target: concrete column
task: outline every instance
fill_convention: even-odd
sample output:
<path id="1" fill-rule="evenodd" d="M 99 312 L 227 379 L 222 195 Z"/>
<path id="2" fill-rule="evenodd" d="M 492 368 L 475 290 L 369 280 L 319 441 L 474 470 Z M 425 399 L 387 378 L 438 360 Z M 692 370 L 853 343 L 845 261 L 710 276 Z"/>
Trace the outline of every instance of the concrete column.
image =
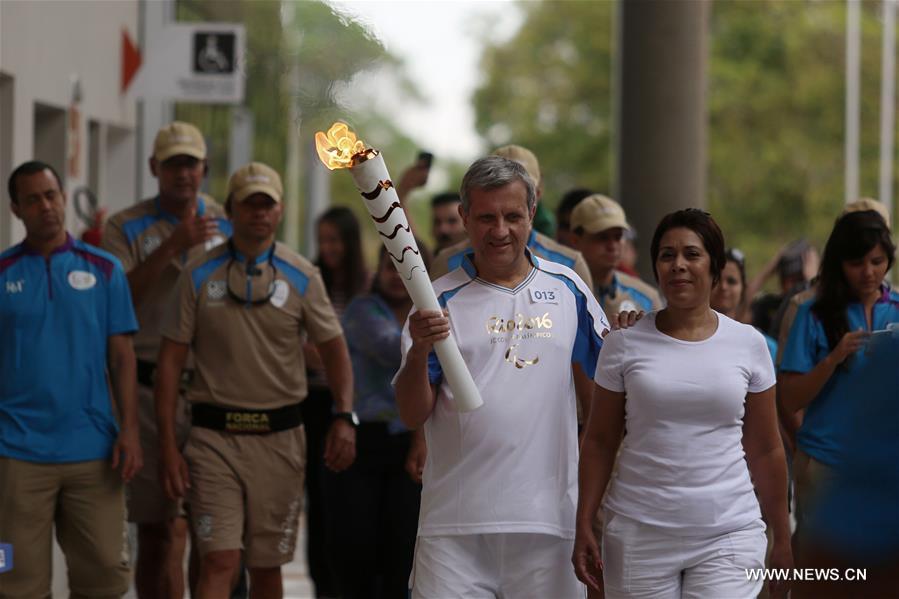
<path id="1" fill-rule="evenodd" d="M 253 112 L 245 106 L 233 106 L 231 112 L 231 125 L 229 145 L 229 175 L 242 166 L 252 161 L 253 157 L 255 130 L 255 120 Z"/>
<path id="2" fill-rule="evenodd" d="M 302 210 L 301 201 L 301 175 L 303 155 L 303 146 L 301 138 L 302 113 L 299 104 L 298 97 L 301 77 L 298 66 L 294 60 L 289 70 L 284 76 L 282 82 L 287 91 L 290 102 L 288 109 L 288 118 L 287 159 L 284 176 L 285 204 L 282 228 L 282 238 L 285 244 L 294 250 L 301 251 L 300 242 L 300 222 Z"/>
<path id="3" fill-rule="evenodd" d="M 16 165 L 13 156 L 15 128 L 14 122 L 15 109 L 14 81 L 12 77 L 0 74 L 0 182 L 2 186 L 0 190 L 0 240 L 0 251 L 4 250 L 11 245 L 11 235 L 13 216 L 8 206 L 10 201 L 6 187 L 9 176 Z"/>
<path id="4" fill-rule="evenodd" d="M 649 254 L 651 236 L 661 217 L 683 207 L 705 207 L 706 155 L 706 74 L 708 25 L 711 3 L 706 0 L 622 0 L 619 5 L 617 79 L 617 155 L 616 197 L 624 207 L 630 222 L 638 230 L 639 267 L 644 277 L 652 281 L 652 267 Z"/>
<path id="5" fill-rule="evenodd" d="M 137 176 L 134 203 L 158 193 L 158 183 L 150 171 L 149 160 L 152 155 L 152 146 L 157 132 L 164 125 L 172 121 L 174 117 L 174 106 L 172 102 L 158 99 L 149 99 L 137 101 L 137 117 L 136 160 L 135 165 Z M 175 0 L 140 0 L 140 11 L 139 44 L 145 54 L 167 23 L 175 22 Z"/>

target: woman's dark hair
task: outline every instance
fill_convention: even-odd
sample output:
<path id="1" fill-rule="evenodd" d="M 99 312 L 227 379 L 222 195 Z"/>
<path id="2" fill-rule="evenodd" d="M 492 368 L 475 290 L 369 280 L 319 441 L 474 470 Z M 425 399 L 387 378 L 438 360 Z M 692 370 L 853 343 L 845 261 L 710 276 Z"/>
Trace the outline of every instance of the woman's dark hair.
<path id="1" fill-rule="evenodd" d="M 736 264 L 740 273 L 741 287 L 741 295 L 740 300 L 741 304 L 745 300 L 746 288 L 746 280 L 745 257 L 742 251 L 736 248 L 728 248 L 725 253 L 725 267 L 727 262 L 732 262 Z"/>
<path id="2" fill-rule="evenodd" d="M 843 271 L 843 262 L 861 259 L 880 244 L 887 256 L 889 270 L 894 263 L 896 247 L 890 235 L 889 228 L 881 215 L 874 210 L 848 213 L 840 217 L 836 222 L 824 249 L 820 270 L 816 300 L 811 309 L 823 325 L 830 349 L 835 348 L 842 338 L 849 330 L 846 309 L 849 304 L 859 299 L 854 294 L 845 278 Z"/>
<path id="3" fill-rule="evenodd" d="M 382 291 L 380 287 L 378 274 L 380 271 L 383 261 L 390 260 L 386 246 L 382 245 L 379 253 L 376 271 L 372 281 L 370 290 L 372 294 L 383 296 Z M 420 252 L 420 255 L 424 263 L 426 269 L 430 269 L 431 260 L 431 256 L 430 252 L 422 241 L 416 237 L 415 240 Z"/>
<path id="4" fill-rule="evenodd" d="M 343 264 L 336 269 L 332 269 L 323 263 L 320 256 L 316 257 L 315 264 L 320 269 L 326 289 L 330 294 L 338 278 L 342 284 L 343 290 L 348 299 L 363 291 L 367 277 L 362 248 L 360 226 L 358 219 L 350 209 L 342 206 L 337 206 L 329 209 L 318 218 L 318 224 L 326 222 L 334 226 L 344 246 L 344 255 Z"/>
<path id="5" fill-rule="evenodd" d="M 686 228 L 697 234 L 702 241 L 705 249 L 710 257 L 710 270 L 713 286 L 718 283 L 726 261 L 724 236 L 719 226 L 707 211 L 695 208 L 687 208 L 669 214 L 662 218 L 653 235 L 650 248 L 654 275 L 657 283 L 659 278 L 656 266 L 662 238 L 667 231 L 676 228 Z"/>

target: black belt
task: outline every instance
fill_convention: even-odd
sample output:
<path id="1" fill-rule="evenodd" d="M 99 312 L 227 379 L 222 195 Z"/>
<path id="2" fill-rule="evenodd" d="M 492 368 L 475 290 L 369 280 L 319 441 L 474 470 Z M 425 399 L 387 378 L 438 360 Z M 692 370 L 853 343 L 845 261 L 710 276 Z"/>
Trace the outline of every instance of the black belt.
<path id="1" fill-rule="evenodd" d="M 155 383 L 155 379 L 157 367 L 154 363 L 138 359 L 137 362 L 137 379 L 140 385 L 147 387 L 153 387 Z M 194 370 L 183 369 L 180 375 L 179 386 L 186 389 L 191 383 L 194 376 Z"/>
<path id="2" fill-rule="evenodd" d="M 205 428 L 237 434 L 263 434 L 282 431 L 298 427 L 302 424 L 302 414 L 299 403 L 270 410 L 256 410 L 229 408 L 203 403 L 194 403 L 192 407 L 192 425 Z"/>

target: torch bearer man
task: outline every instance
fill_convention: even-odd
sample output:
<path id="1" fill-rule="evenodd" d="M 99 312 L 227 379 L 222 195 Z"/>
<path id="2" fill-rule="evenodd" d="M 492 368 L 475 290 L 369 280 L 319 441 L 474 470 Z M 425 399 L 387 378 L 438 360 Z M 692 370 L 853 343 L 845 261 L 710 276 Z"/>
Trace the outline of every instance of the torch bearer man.
<path id="1" fill-rule="evenodd" d="M 429 450 L 424 475 L 417 547 L 411 582 L 414 597 L 475 596 L 487 591 L 497 596 L 583 597 L 584 589 L 573 575 L 569 561 L 573 545 L 577 496 L 577 437 L 575 377 L 593 377 L 608 320 L 586 284 L 570 268 L 535 257 L 526 247 L 536 207 L 535 184 L 520 163 L 493 155 L 472 163 L 461 184 L 461 213 L 472 248 L 459 267 L 433 283 L 443 312 L 424 309 L 411 314 L 403 334 L 403 364 L 394 381 L 401 416 L 409 428 L 423 427 Z M 467 412 L 457 410 L 433 346 L 452 332 L 484 403 L 479 409 Z"/>

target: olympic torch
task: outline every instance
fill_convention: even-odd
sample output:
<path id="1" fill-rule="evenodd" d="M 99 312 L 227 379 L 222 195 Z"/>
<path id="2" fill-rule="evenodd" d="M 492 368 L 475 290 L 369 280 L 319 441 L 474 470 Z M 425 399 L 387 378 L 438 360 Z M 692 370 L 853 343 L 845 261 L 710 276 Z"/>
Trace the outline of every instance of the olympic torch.
<path id="1" fill-rule="evenodd" d="M 383 242 L 397 270 L 401 275 L 408 292 L 418 310 L 441 310 L 404 210 L 401 205 L 382 156 L 378 150 L 369 148 L 343 123 L 337 122 L 326 133 L 318 132 L 315 137 L 317 152 L 324 165 L 331 170 L 348 169 Z M 465 412 L 477 409 L 483 402 L 452 334 L 448 338 L 435 343 L 435 350 L 459 411 Z"/>

